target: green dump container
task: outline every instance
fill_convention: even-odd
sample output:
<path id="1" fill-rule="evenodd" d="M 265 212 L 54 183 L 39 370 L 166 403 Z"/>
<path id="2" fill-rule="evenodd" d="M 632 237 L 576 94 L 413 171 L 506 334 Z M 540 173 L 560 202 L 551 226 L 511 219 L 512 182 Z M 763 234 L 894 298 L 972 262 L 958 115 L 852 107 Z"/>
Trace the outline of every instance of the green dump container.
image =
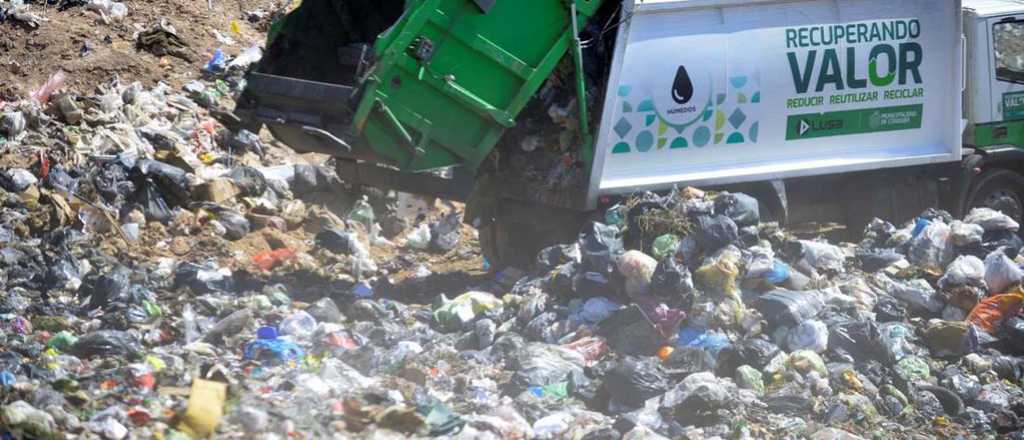
<path id="1" fill-rule="evenodd" d="M 371 70 L 354 118 L 353 127 L 368 147 L 404 171 L 420 171 L 455 165 L 476 168 L 490 152 L 506 128 L 513 126 L 517 115 L 543 83 L 574 41 L 569 0 L 420 0 L 412 3 L 398 22 L 378 39 L 375 46 L 378 61 Z M 602 0 L 570 0 L 575 2 L 579 27 L 596 12 Z"/>

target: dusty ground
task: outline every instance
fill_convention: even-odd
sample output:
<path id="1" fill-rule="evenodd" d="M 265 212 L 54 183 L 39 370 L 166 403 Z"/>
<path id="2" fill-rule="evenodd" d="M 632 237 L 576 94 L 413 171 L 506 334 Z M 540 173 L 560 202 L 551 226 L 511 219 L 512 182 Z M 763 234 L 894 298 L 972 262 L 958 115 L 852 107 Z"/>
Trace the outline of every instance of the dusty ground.
<path id="1" fill-rule="evenodd" d="M 203 0 L 155 0 L 149 1 L 129 0 L 124 2 L 129 8 L 128 16 L 119 22 L 104 23 L 99 13 L 79 6 L 60 12 L 56 6 L 47 6 L 38 1 L 29 5 L 30 11 L 48 20 L 35 30 L 11 19 L 0 24 L 0 100 L 11 100 L 38 88 L 53 73 L 62 68 L 68 74 L 67 89 L 81 93 L 93 92 L 96 86 L 117 76 L 126 81 L 140 81 L 148 86 L 163 81 L 176 88 L 201 75 L 201 68 L 218 47 L 228 55 L 237 55 L 252 43 L 262 41 L 269 18 L 257 23 L 247 21 L 245 12 L 259 9 L 268 12 L 280 10 L 287 0 L 212 0 L 212 10 Z M 138 32 L 151 28 L 164 19 L 173 26 L 195 54 L 191 62 L 172 57 L 158 57 L 135 48 L 135 37 Z M 236 41 L 234 45 L 223 44 L 214 36 L 214 30 Z M 240 34 L 234 34 L 231 29 L 231 21 L 237 21 Z"/>

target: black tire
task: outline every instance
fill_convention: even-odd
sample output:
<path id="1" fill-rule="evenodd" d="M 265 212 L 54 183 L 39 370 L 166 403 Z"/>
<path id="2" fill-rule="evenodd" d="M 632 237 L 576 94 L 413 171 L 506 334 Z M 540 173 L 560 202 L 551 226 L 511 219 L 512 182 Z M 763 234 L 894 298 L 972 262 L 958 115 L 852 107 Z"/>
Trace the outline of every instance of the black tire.
<path id="1" fill-rule="evenodd" d="M 965 216 L 972 208 L 987 207 L 999 211 L 1009 216 L 1020 224 L 1024 218 L 1024 177 L 1017 173 L 1006 169 L 990 169 L 978 178 L 973 185 L 966 202 Z"/>

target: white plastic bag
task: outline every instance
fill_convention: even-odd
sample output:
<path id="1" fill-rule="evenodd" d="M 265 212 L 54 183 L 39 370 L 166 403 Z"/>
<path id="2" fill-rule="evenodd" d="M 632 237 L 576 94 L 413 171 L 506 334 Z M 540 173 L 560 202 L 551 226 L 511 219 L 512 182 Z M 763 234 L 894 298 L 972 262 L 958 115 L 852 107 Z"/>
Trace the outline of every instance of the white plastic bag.
<path id="1" fill-rule="evenodd" d="M 411 231 L 406 237 L 406 246 L 411 248 L 420 250 L 425 249 L 429 246 L 432 238 L 429 226 L 427 223 L 422 223 Z"/>
<path id="2" fill-rule="evenodd" d="M 1001 249 L 990 253 L 984 260 L 985 272 L 984 280 L 988 288 L 990 294 L 997 294 L 1004 293 L 1024 279 L 1024 273 L 1015 262 L 1006 256 Z"/>
<path id="3" fill-rule="evenodd" d="M 943 273 L 947 266 L 953 259 L 955 255 L 955 250 L 950 236 L 951 232 L 949 226 L 939 221 L 933 221 L 911 240 L 907 259 L 913 264 L 928 272 L 936 274 Z"/>
<path id="4" fill-rule="evenodd" d="M 967 246 L 981 243 L 983 239 L 984 229 L 981 225 L 955 220 L 950 224 L 951 238 L 955 246 Z"/>
<path id="5" fill-rule="evenodd" d="M 828 349 L 828 342 L 829 332 L 828 328 L 823 322 L 815 320 L 807 320 L 802 323 L 788 332 L 786 339 L 787 346 L 791 352 L 799 350 L 810 350 L 820 354 Z"/>
<path id="6" fill-rule="evenodd" d="M 891 294 L 894 297 L 909 304 L 916 309 L 934 314 L 939 314 L 944 306 L 943 301 L 938 298 L 934 290 L 927 281 L 920 279 L 916 279 L 905 282 L 893 282 Z"/>
<path id="7" fill-rule="evenodd" d="M 998 211 L 988 208 L 980 207 L 978 208 L 973 208 L 968 215 L 964 218 L 964 222 L 978 224 L 986 231 L 1001 231 L 1005 230 L 1016 231 L 1019 229 L 1019 224 L 1010 217 Z"/>
<path id="8" fill-rule="evenodd" d="M 126 16 L 128 12 L 127 6 L 123 3 L 110 0 L 91 0 L 86 6 L 87 9 L 96 11 L 102 16 L 105 22 L 120 20 Z"/>
<path id="9" fill-rule="evenodd" d="M 23 113 L 15 111 L 8 111 L 0 115 L 0 131 L 6 134 L 10 138 L 16 138 L 26 129 L 26 120 Z"/>
<path id="10" fill-rule="evenodd" d="M 803 261 L 816 270 L 842 273 L 845 256 L 840 248 L 831 244 L 813 241 L 801 240 L 804 253 L 803 257 Z"/>
<path id="11" fill-rule="evenodd" d="M 314 317 L 305 311 L 299 311 L 283 319 L 278 327 L 279 334 L 292 336 L 298 340 L 303 340 L 307 338 L 312 334 L 316 327 L 317 323 Z"/>
<path id="12" fill-rule="evenodd" d="M 970 255 L 961 255 L 949 265 L 944 275 L 939 279 L 938 284 L 941 289 L 949 289 L 954 287 L 967 285 L 982 288 L 986 288 L 985 281 L 985 274 L 986 272 L 985 263 L 977 257 Z"/>
<path id="13" fill-rule="evenodd" d="M 626 252 L 619 257 L 617 261 L 618 270 L 626 279 L 626 292 L 631 296 L 642 295 L 648 293 L 652 277 L 658 263 L 655 259 L 639 251 L 632 250 Z"/>
<path id="14" fill-rule="evenodd" d="M 746 273 L 745 278 L 758 278 L 767 273 L 773 271 L 775 266 L 774 261 L 774 252 L 768 247 L 755 246 L 749 248 L 744 254 L 744 261 L 746 268 Z"/>

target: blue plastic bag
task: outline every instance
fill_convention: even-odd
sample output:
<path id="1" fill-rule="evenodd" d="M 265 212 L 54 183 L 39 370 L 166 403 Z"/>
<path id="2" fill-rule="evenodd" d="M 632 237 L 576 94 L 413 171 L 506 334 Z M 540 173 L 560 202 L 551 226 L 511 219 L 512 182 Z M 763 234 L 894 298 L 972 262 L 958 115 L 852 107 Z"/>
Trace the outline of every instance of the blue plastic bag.
<path id="1" fill-rule="evenodd" d="M 775 260 L 772 270 L 764 274 L 763 276 L 765 280 L 773 284 L 781 284 L 790 278 L 790 270 L 789 266 L 779 260 Z"/>
<path id="2" fill-rule="evenodd" d="M 225 70 L 226 66 L 226 58 L 222 50 L 219 48 L 215 50 L 215 51 L 211 59 L 205 67 L 205 70 L 211 72 L 221 72 Z"/>
<path id="3" fill-rule="evenodd" d="M 690 327 L 687 327 L 680 330 L 678 334 L 677 347 L 690 347 L 699 348 L 706 351 L 712 358 L 716 358 L 721 350 L 731 344 L 728 338 L 724 333 L 712 331 L 704 331 Z"/>
<path id="4" fill-rule="evenodd" d="M 304 351 L 295 343 L 282 339 L 258 339 L 247 344 L 244 350 L 244 359 L 249 360 L 270 360 L 276 363 L 284 363 L 301 360 L 304 356 Z"/>

